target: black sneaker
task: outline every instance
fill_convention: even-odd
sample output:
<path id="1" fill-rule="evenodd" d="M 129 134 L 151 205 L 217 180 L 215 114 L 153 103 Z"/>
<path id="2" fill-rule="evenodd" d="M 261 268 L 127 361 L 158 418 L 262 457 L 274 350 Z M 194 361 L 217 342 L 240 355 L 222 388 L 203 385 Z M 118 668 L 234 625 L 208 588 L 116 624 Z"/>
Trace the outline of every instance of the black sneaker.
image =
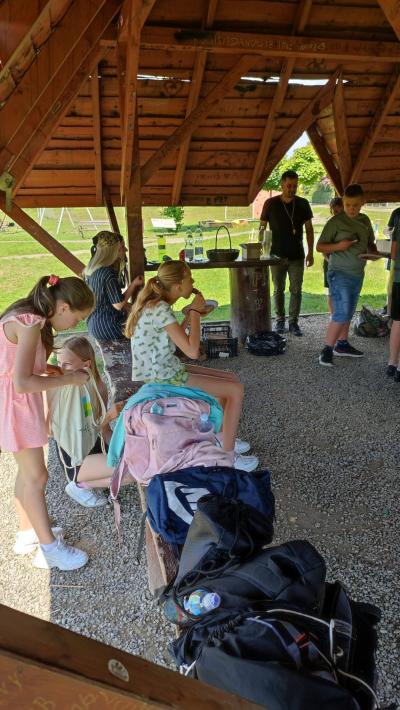
<path id="1" fill-rule="evenodd" d="M 399 383 L 400 381 L 400 370 L 398 369 L 396 369 L 395 373 L 393 378 L 396 383 Z"/>
<path id="2" fill-rule="evenodd" d="M 348 343 L 342 345 L 336 344 L 333 351 L 336 356 L 342 356 L 347 357 L 360 358 L 364 356 L 363 352 L 355 348 Z"/>
<path id="3" fill-rule="evenodd" d="M 386 371 L 386 375 L 389 377 L 394 377 L 397 369 L 395 365 L 388 365 Z"/>
<path id="4" fill-rule="evenodd" d="M 283 322 L 277 322 L 275 326 L 275 332 L 279 334 L 284 334 L 286 331 L 285 324 L 284 320 Z"/>
<path id="5" fill-rule="evenodd" d="M 319 364 L 328 367 L 332 367 L 333 365 L 333 351 L 331 347 L 327 346 L 325 346 L 321 352 L 320 356 L 319 357 Z"/>
<path id="6" fill-rule="evenodd" d="M 293 334 L 298 337 L 300 337 L 304 334 L 303 333 L 298 324 L 289 324 L 289 332 Z"/>

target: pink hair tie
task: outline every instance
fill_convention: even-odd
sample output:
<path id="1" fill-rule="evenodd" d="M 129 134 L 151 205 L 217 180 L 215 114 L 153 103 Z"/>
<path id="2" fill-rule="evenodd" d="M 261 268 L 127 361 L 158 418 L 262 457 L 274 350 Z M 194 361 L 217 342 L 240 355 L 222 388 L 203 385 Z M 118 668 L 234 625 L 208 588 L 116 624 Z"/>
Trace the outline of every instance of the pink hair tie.
<path id="1" fill-rule="evenodd" d="M 59 281 L 59 277 L 57 275 L 51 274 L 48 279 L 48 284 L 49 286 L 53 286 L 57 285 Z"/>

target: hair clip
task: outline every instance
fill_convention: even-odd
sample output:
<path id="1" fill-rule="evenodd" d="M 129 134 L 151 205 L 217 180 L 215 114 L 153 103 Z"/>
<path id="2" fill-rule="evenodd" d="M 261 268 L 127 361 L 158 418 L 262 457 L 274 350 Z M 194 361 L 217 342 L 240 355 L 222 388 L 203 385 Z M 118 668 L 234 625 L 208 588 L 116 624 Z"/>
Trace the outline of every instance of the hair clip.
<path id="1" fill-rule="evenodd" d="M 48 285 L 50 286 L 54 286 L 58 284 L 60 279 L 59 278 L 57 275 L 51 274 L 48 279 Z"/>

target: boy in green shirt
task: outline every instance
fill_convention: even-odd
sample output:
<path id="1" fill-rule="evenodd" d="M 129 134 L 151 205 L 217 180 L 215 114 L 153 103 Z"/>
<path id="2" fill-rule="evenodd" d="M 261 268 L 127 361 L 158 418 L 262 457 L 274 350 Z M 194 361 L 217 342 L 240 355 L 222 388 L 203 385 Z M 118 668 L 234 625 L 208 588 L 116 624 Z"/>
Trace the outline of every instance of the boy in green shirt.
<path id="1" fill-rule="evenodd" d="M 350 323 L 355 311 L 363 282 L 366 262 L 362 255 L 369 253 L 377 253 L 373 228 L 368 216 L 360 212 L 364 202 L 364 192 L 359 184 L 348 185 L 344 193 L 343 200 L 344 212 L 333 217 L 324 226 L 316 248 L 321 253 L 329 256 L 328 279 L 332 301 L 333 311 L 326 335 L 324 347 L 319 357 L 319 364 L 332 367 L 333 356 L 362 357 L 363 353 L 348 343 L 348 334 Z"/>

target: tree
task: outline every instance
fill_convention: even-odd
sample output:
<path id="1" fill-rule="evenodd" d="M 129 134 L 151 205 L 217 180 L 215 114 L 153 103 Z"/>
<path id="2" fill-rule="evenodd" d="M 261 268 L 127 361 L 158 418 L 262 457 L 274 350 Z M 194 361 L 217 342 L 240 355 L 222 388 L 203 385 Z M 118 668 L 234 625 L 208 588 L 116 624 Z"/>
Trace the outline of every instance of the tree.
<path id="1" fill-rule="evenodd" d="M 284 157 L 277 165 L 271 173 L 264 185 L 264 189 L 275 190 L 280 190 L 280 180 L 282 173 L 288 170 L 293 170 L 299 175 L 299 182 L 301 186 L 306 188 L 314 185 L 320 181 L 326 174 L 326 170 L 311 145 L 306 146 L 296 149 L 290 157 Z"/>
<path id="2" fill-rule="evenodd" d="M 184 217 L 184 208 L 180 206 L 171 206 L 169 207 L 165 207 L 161 209 L 161 215 L 166 218 L 173 218 L 176 223 L 176 231 L 179 231 L 183 223 Z"/>

